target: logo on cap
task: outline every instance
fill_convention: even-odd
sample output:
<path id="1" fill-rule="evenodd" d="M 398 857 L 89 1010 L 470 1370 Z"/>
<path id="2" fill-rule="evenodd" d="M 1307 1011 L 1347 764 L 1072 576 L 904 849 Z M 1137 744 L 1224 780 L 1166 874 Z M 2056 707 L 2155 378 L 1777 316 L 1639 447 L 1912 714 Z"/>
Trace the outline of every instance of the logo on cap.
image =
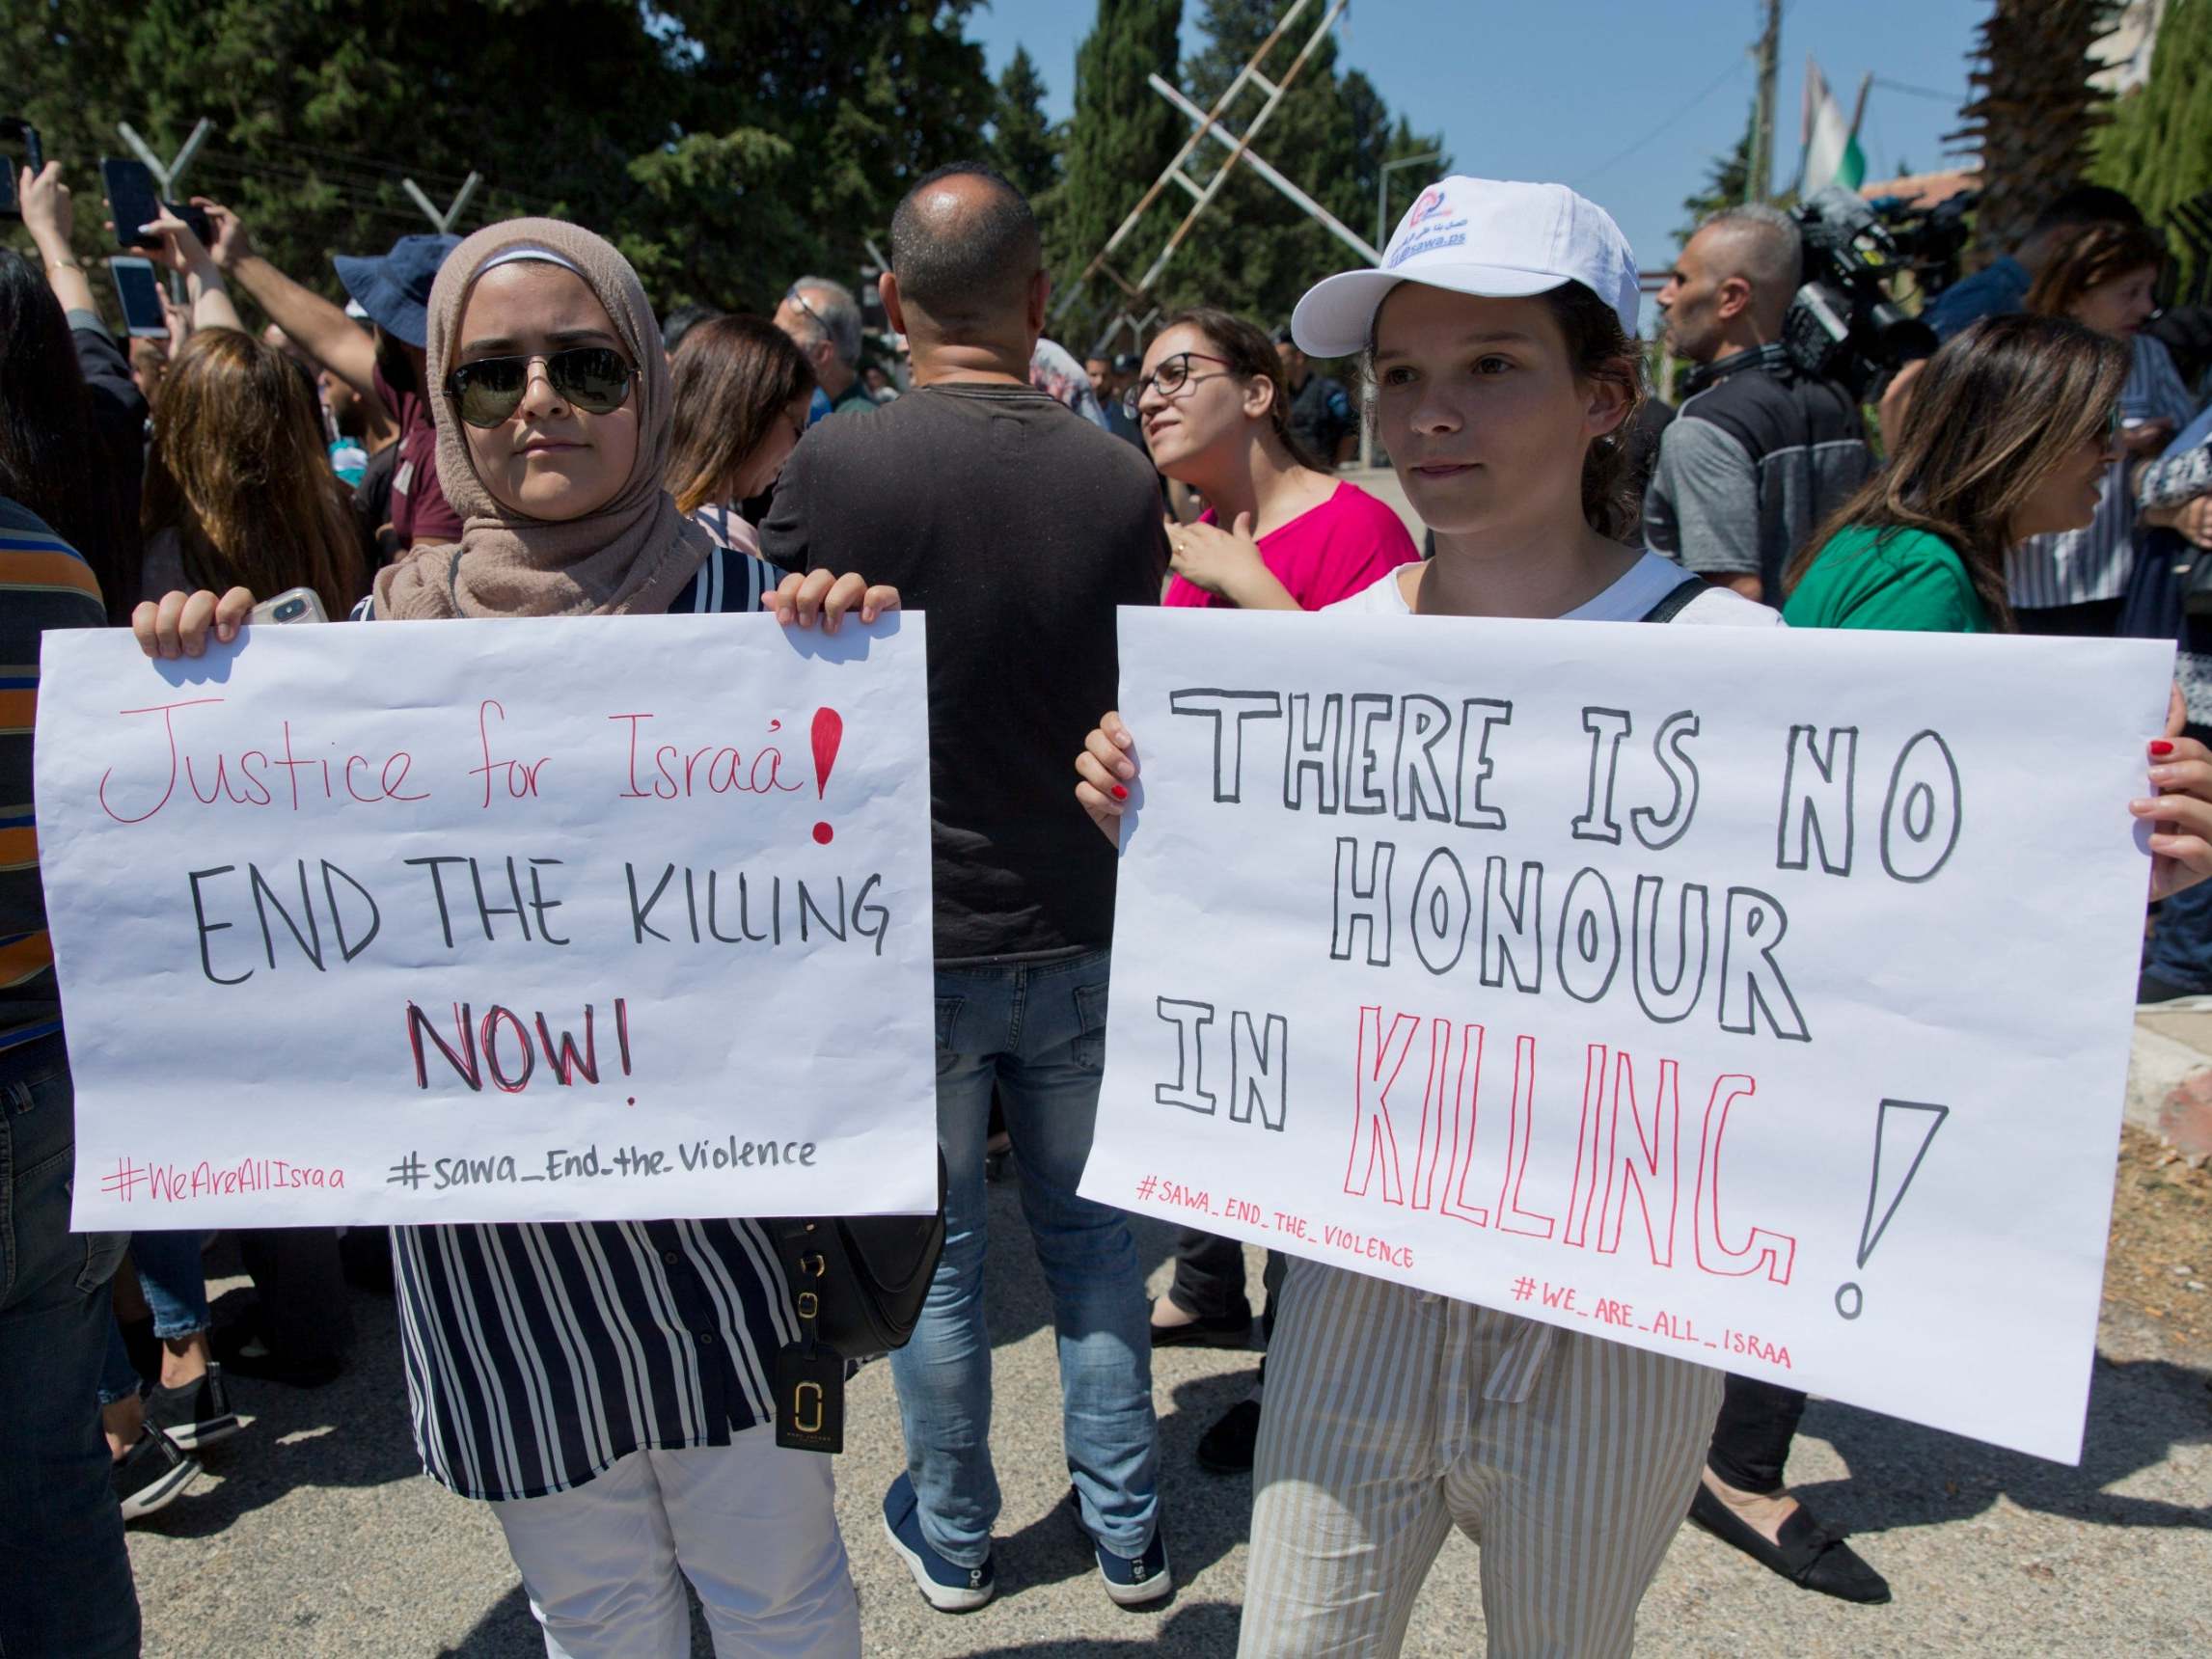
<path id="1" fill-rule="evenodd" d="M 1409 212 L 1403 228 L 1406 232 L 1411 232 L 1428 221 L 1446 211 L 1445 194 L 1441 186 L 1430 188 L 1423 193 Z"/>

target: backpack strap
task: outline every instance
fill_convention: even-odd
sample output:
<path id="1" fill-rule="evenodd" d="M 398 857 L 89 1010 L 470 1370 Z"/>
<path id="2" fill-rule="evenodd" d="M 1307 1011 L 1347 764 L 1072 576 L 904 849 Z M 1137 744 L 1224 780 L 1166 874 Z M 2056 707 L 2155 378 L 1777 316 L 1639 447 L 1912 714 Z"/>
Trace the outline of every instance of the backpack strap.
<path id="1" fill-rule="evenodd" d="M 1707 588 L 1707 585 L 1700 578 L 1693 576 L 1684 579 L 1660 599 L 1640 620 L 1649 623 L 1670 623 Z"/>

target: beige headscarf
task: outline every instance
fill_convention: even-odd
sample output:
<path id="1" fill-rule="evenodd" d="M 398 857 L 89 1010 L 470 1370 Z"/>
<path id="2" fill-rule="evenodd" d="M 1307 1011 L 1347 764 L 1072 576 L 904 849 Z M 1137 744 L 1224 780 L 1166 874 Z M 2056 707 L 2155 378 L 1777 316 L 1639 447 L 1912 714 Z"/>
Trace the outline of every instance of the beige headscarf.
<path id="1" fill-rule="evenodd" d="M 428 310 L 428 400 L 436 414 L 438 476 L 446 497 L 464 522 L 461 542 L 455 546 L 422 548 L 377 575 L 374 591 L 376 614 L 393 619 L 660 612 L 709 557 L 712 540 L 678 512 L 663 482 L 671 441 L 672 388 L 655 319 L 642 285 L 629 263 L 604 239 L 576 226 L 551 219 L 524 218 L 485 227 L 463 240 L 446 259 L 435 280 Z M 617 495 L 589 516 L 560 523 L 534 519 L 502 506 L 484 486 L 469 454 L 462 423 L 445 392 L 467 298 L 483 271 L 527 249 L 576 270 L 605 308 L 640 374 L 635 387 L 640 440 L 632 472 Z"/>

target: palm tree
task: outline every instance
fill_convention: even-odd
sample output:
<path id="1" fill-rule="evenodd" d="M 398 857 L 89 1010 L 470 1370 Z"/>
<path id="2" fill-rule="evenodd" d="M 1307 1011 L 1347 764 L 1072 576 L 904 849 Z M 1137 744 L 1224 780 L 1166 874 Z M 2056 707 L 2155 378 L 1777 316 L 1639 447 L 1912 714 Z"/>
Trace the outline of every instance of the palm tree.
<path id="1" fill-rule="evenodd" d="M 2090 135 L 2103 118 L 2100 95 L 2090 85 L 2090 44 L 2107 30 L 2113 9 L 2111 0 L 1995 0 L 1990 17 L 1982 24 L 1970 79 L 1978 94 L 1963 111 L 1967 125 L 1952 139 L 1972 141 L 1981 156 L 1981 194 L 1976 218 L 1975 257 L 1981 261 L 2008 252 L 2022 240 L 2040 206 L 2052 194 L 2080 179 L 2089 163 Z"/>

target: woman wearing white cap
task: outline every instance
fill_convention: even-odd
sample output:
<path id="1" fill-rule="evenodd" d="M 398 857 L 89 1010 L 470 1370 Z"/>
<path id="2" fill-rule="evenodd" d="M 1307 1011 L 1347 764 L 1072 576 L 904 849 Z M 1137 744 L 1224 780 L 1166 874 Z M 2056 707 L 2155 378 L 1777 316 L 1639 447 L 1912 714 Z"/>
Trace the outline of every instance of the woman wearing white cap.
<path id="1" fill-rule="evenodd" d="M 1426 1571 L 1455 1523 L 1479 1540 L 1489 1651 L 1516 1656 L 1627 1653 L 1637 1606 L 1689 1504 L 1721 1394 L 1717 1371 L 1302 1259 L 1290 1264 L 1255 1465 L 1255 1505 L 1241 1652 L 1246 1656 L 1396 1653 Z M 1379 437 L 1415 509 L 1435 533 L 1435 558 L 1393 571 L 1341 604 L 1353 612 L 1776 626 L 1778 614 L 1617 539 L 1635 518 L 1621 438 L 1641 398 L 1636 270 L 1623 235 L 1603 210 L 1563 187 L 1449 177 L 1423 193 L 1399 227 L 1380 268 L 1332 276 L 1305 295 L 1292 320 L 1298 346 L 1312 356 L 1370 355 Z M 1079 798 L 1110 837 L 1137 767 L 1131 734 L 1109 714 L 1079 761 Z"/>
<path id="2" fill-rule="evenodd" d="M 1240 1650 L 1244 1658 L 1397 1653 L 1424 1575 L 1455 1524 L 1479 1540 L 1488 1652 L 1516 1657 L 1628 1654 L 1637 1606 L 1696 1490 L 1723 1383 L 1715 1370 L 1297 1258 L 1289 1267 L 1256 1457 L 1251 1549 Z M 1776 626 L 1777 613 L 1615 539 L 1632 514 L 1620 438 L 1641 398 L 1634 262 L 1613 220 L 1566 187 L 1450 177 L 1424 192 L 1400 225 L 1380 268 L 1334 276 L 1308 292 L 1293 317 L 1297 345 L 1314 357 L 1367 351 L 1376 381 L 1378 431 L 1413 505 L 1435 533 L 1434 559 L 1390 573 L 1341 605 L 1361 612 Z M 2135 809 L 2172 817 L 2179 831 L 2153 836 L 2161 890 L 2212 874 L 2201 747 L 2180 740 L 2194 782 Z M 1138 771 L 1133 738 L 1109 713 L 1078 759 L 1078 798 L 1111 839 Z"/>

